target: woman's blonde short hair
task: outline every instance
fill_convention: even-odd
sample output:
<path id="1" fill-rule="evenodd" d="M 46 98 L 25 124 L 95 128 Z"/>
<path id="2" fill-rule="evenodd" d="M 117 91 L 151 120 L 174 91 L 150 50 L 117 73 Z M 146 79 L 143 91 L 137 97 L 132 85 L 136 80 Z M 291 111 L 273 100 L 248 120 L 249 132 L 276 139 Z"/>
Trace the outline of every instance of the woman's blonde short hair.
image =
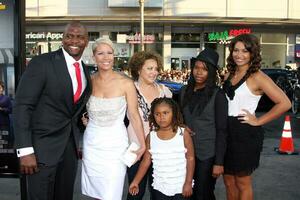
<path id="1" fill-rule="evenodd" d="M 114 46 L 112 41 L 108 38 L 104 37 L 101 37 L 99 38 L 93 43 L 92 48 L 93 53 L 95 52 L 97 47 L 102 44 L 105 44 L 111 47 L 113 50 L 114 52 Z"/>

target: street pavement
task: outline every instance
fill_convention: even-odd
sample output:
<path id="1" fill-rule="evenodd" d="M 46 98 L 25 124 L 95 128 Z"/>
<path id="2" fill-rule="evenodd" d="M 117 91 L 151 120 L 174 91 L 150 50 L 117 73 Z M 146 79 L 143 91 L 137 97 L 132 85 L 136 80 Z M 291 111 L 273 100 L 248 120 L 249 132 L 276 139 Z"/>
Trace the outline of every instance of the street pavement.
<path id="1" fill-rule="evenodd" d="M 300 155 L 281 155 L 274 151 L 274 148 L 279 146 L 284 120 L 284 116 L 268 124 L 264 127 L 266 131 L 262 154 L 261 155 L 260 167 L 253 173 L 253 178 L 254 200 L 300 200 Z M 20 200 L 19 180 L 15 179 L 0 178 L 0 200 Z M 300 151 L 300 117 L 292 116 L 291 122 L 294 146 L 296 150 Z M 217 200 L 221 200 L 226 199 L 225 189 L 222 178 L 219 178 L 217 182 L 215 192 Z M 80 168 L 79 166 L 77 179 L 75 185 L 74 196 L 74 200 L 91 200 L 91 198 L 85 197 L 80 193 Z M 124 194 L 127 193 L 128 184 L 126 184 L 124 190 Z M 149 200 L 149 193 L 146 193 L 145 200 Z M 123 195 L 123 200 L 127 198 Z"/>

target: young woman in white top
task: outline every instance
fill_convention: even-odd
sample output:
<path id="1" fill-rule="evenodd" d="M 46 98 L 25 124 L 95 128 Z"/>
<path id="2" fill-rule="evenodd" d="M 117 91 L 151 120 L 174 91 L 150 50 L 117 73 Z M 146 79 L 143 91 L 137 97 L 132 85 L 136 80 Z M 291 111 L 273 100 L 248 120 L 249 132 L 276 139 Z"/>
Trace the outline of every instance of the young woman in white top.
<path id="1" fill-rule="evenodd" d="M 228 100 L 228 128 L 227 149 L 224 162 L 224 180 L 226 187 L 227 199 L 232 200 L 252 200 L 253 196 L 251 176 L 252 172 L 257 168 L 259 164 L 260 152 L 262 151 L 263 139 L 263 130 L 261 126 L 280 116 L 290 108 L 291 104 L 288 98 L 278 86 L 266 75 L 260 70 L 261 64 L 260 46 L 257 38 L 253 35 L 247 34 L 243 34 L 234 38 L 229 46 L 230 54 L 227 59 L 227 66 L 229 73 L 223 87 L 226 93 Z M 265 93 L 275 104 L 272 109 L 261 116 L 256 117 L 255 112 L 257 106 L 260 98 Z"/>
<path id="2" fill-rule="evenodd" d="M 159 73 L 163 68 L 162 64 L 162 60 L 161 56 L 153 52 L 146 51 L 142 51 L 134 54 L 131 58 L 129 62 L 129 67 L 131 71 L 132 78 L 134 79 L 134 82 L 138 96 L 138 108 L 143 124 L 144 129 L 145 137 L 149 134 L 149 123 L 148 119 L 151 103 L 155 98 L 162 97 L 172 97 L 172 93 L 168 88 L 161 84 L 156 83 L 156 79 Z M 142 200 L 145 190 L 147 183 L 147 176 L 145 176 L 140 185 L 140 192 L 138 196 L 133 197 L 129 192 L 127 196 L 127 200 L 132 200 L 130 199 L 138 200 Z M 127 172 L 129 183 L 132 181 L 138 169 L 140 162 L 138 162 L 126 170 Z M 135 130 L 130 122 L 127 129 L 131 142 L 139 143 L 136 136 Z M 150 185 L 152 181 L 150 176 L 149 178 Z"/>
<path id="3" fill-rule="evenodd" d="M 182 126 L 183 119 L 179 107 L 175 101 L 170 98 L 163 97 L 155 99 L 152 103 L 151 112 L 149 118 L 149 123 L 152 130 L 146 139 L 146 151 L 137 173 L 129 187 L 129 192 L 133 195 L 137 195 L 139 192 L 139 183 L 145 175 L 152 162 L 153 164 L 153 181 L 152 200 L 163 200 L 172 199 L 181 200 L 188 199 L 192 194 L 192 188 L 193 176 L 195 164 L 193 143 L 190 135 Z"/>

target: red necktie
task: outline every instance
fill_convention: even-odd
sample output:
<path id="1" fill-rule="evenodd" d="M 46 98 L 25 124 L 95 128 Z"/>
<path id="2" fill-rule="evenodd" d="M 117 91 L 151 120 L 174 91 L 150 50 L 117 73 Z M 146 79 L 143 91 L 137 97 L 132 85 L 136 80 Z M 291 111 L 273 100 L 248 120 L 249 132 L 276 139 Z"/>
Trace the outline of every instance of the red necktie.
<path id="1" fill-rule="evenodd" d="M 81 94 L 82 88 L 82 81 L 81 77 L 80 64 L 77 62 L 76 62 L 72 65 L 74 65 L 76 74 L 77 84 L 78 82 L 77 86 L 77 89 L 74 95 L 74 103 L 76 103 L 79 99 Z"/>

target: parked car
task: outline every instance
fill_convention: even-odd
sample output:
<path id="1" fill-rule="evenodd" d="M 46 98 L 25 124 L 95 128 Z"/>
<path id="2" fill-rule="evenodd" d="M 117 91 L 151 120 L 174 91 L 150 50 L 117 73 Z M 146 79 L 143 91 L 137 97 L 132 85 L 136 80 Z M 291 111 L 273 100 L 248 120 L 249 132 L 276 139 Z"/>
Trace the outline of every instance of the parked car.
<path id="1" fill-rule="evenodd" d="M 271 78 L 284 92 L 289 98 L 292 102 L 293 94 L 293 86 L 295 79 L 296 72 L 284 69 L 276 68 L 268 68 L 264 69 L 261 69 L 262 71 L 263 72 Z M 264 94 L 260 100 L 256 111 L 267 111 L 271 109 L 273 107 L 274 103 Z"/>
<path id="2" fill-rule="evenodd" d="M 180 90 L 183 85 L 184 84 L 176 82 L 164 80 L 158 80 L 158 83 L 160 83 L 164 85 L 169 88 L 172 92 L 174 94 L 178 94 Z"/>

